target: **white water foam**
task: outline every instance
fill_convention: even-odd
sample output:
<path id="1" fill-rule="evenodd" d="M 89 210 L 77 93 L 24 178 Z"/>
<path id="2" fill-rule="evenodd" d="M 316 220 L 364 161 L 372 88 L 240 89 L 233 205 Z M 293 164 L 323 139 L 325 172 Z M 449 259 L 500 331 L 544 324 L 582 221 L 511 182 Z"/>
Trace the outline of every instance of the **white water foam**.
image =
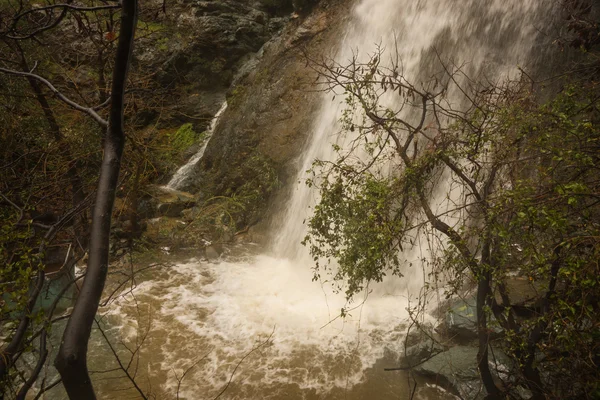
<path id="1" fill-rule="evenodd" d="M 253 386 L 272 385 L 279 383 L 294 384 L 303 389 L 317 389 L 323 393 L 334 387 L 351 386 L 361 381 L 363 370 L 383 356 L 384 348 L 399 352 L 405 328 L 401 309 L 407 305 L 406 299 L 395 293 L 381 294 L 350 313 L 346 319 L 335 318 L 345 303 L 340 296 L 334 295 L 328 285 L 322 286 L 311 282 L 311 272 L 288 260 L 259 255 L 247 258 L 213 264 L 193 260 L 176 265 L 161 278 L 144 282 L 136 289 L 135 294 L 139 302 L 149 303 L 158 308 L 153 314 L 152 330 L 159 332 L 163 330 L 177 332 L 180 341 L 175 352 L 170 344 L 163 347 L 159 369 L 166 371 L 173 368 L 181 369 L 205 352 L 210 354 L 197 368 L 190 379 L 193 385 L 184 386 L 190 399 L 194 392 L 222 387 L 229 377 L 232 367 L 259 342 L 266 340 L 272 332 L 272 344 L 263 349 L 262 355 L 245 360 L 239 376 L 245 376 L 245 384 Z M 112 306 L 110 314 L 114 316 L 132 315 L 131 298 Z M 137 321 L 131 317 L 121 328 L 122 336 L 128 336 L 132 342 L 137 334 Z M 170 375 L 164 390 L 172 393 L 176 385 L 175 375 Z M 357 331 L 359 327 L 365 334 L 358 336 Z"/>

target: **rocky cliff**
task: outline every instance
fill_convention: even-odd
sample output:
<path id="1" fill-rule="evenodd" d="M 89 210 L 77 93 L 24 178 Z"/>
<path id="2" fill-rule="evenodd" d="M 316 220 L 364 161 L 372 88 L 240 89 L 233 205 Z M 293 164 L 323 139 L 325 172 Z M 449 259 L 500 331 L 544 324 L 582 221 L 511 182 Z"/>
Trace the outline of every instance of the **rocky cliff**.
<path id="1" fill-rule="evenodd" d="M 319 93 L 315 92 L 313 84 L 316 76 L 308 64 L 305 53 L 316 57 L 330 54 L 332 45 L 341 28 L 348 7 L 342 2 L 322 2 L 308 13 L 301 15 L 293 14 L 281 33 L 272 38 L 255 54 L 249 56 L 234 78 L 232 87 L 227 92 L 228 109 L 222 117 L 201 161 L 194 170 L 193 175 L 184 189 L 193 192 L 199 192 L 204 199 L 213 196 L 237 196 L 248 200 L 245 216 L 237 223 L 252 224 L 261 214 L 275 190 L 284 187 L 294 178 L 297 168 L 294 160 L 298 157 L 310 131 L 314 113 L 319 106 Z"/>
<path id="2" fill-rule="evenodd" d="M 177 90 L 176 99 L 170 100 L 177 103 L 174 123 L 208 121 L 215 114 L 225 97 L 225 93 L 232 83 L 234 75 L 250 56 L 260 49 L 262 45 L 282 30 L 289 18 L 281 8 L 273 8 L 260 1 L 228 0 L 215 0 L 195 1 L 185 0 L 170 4 L 165 4 L 163 13 L 146 16 L 146 23 L 142 14 L 139 25 L 152 33 L 146 39 L 142 37 L 138 46 L 137 59 L 149 68 L 162 87 L 171 87 Z"/>

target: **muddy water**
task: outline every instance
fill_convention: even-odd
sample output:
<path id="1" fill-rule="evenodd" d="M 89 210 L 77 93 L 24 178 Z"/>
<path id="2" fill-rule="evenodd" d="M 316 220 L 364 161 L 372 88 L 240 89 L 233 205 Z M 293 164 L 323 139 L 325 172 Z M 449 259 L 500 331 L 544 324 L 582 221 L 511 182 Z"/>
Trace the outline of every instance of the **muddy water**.
<path id="1" fill-rule="evenodd" d="M 230 255 L 223 261 L 212 263 L 182 256 L 165 258 L 172 265 L 155 267 L 140 274 L 135 289 L 103 310 L 105 334 L 111 339 L 123 363 L 127 363 L 135 352 L 130 372 L 137 371 L 136 380 L 141 388 L 161 399 L 181 398 L 186 399 L 213 399 L 224 389 L 221 399 L 403 399 L 410 397 L 413 383 L 405 372 L 385 372 L 384 368 L 396 366 L 406 327 L 403 308 L 407 300 L 391 292 L 377 295 L 355 309 L 345 320 L 336 319 L 343 304 L 329 286 L 312 283 L 309 268 L 300 268 L 287 260 L 260 254 L 250 245 L 236 251 L 245 255 Z M 121 372 L 101 372 L 116 368 L 113 354 L 96 329 L 90 353 L 95 385 L 102 399 L 140 398 L 129 385 Z M 415 399 L 443 399 L 454 398 L 430 382 L 419 382 Z"/>

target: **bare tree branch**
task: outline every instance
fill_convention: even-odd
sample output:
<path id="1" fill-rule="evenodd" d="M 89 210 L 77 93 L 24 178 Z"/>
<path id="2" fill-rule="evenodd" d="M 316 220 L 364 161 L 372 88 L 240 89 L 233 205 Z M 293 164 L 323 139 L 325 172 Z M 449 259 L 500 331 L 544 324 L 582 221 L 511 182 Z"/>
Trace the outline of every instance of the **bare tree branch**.
<path id="1" fill-rule="evenodd" d="M 1 72 L 13 75 L 36 79 L 50 89 L 56 97 L 74 109 L 82 112 L 89 115 L 91 117 L 102 127 L 105 128 L 108 126 L 108 122 L 99 115 L 93 108 L 85 107 L 69 99 L 65 96 L 51 83 L 46 79 L 36 74 L 31 73 L 27 72 L 23 72 L 0 67 L 0 72 Z"/>

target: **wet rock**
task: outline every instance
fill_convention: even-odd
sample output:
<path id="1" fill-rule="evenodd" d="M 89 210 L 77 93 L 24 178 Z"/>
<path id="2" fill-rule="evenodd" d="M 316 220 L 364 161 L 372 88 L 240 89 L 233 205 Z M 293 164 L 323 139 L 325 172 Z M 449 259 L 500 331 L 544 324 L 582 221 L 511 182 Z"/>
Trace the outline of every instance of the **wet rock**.
<path id="1" fill-rule="evenodd" d="M 288 46 L 292 45 L 296 45 L 301 42 L 310 39 L 319 33 L 324 31 L 327 27 L 327 13 L 315 13 L 306 18 L 291 37 L 289 43 L 288 41 Z"/>
<path id="2" fill-rule="evenodd" d="M 149 188 L 146 198 L 145 199 L 151 211 L 152 216 L 178 217 L 182 214 L 183 210 L 194 207 L 197 203 L 197 198 L 193 195 L 189 193 L 175 190 L 160 186 L 153 186 Z"/>
<path id="3" fill-rule="evenodd" d="M 134 57 L 146 71 L 152 71 L 152 78 L 159 87 L 165 89 L 169 112 L 159 112 L 152 108 L 141 109 L 136 117 L 146 125 L 156 125 L 160 129 L 177 127 L 191 122 L 198 133 L 204 131 L 222 103 L 236 73 L 245 63 L 249 56 L 255 53 L 283 28 L 288 18 L 265 7 L 262 1 L 224 0 L 185 0 L 170 2 L 159 0 L 147 0 L 147 10 L 157 10 L 164 6 L 166 10 L 150 17 L 147 12 L 139 21 L 144 32 L 136 43 Z M 82 52 L 89 50 L 82 45 Z"/>
<path id="4" fill-rule="evenodd" d="M 471 297 L 470 298 L 457 300 L 446 312 L 444 321 L 446 332 L 450 337 L 456 337 L 459 339 L 475 339 L 477 336 L 477 326 L 476 305 L 475 298 Z"/>
<path id="5" fill-rule="evenodd" d="M 477 325 L 476 302 L 475 296 L 471 296 L 463 299 L 458 299 L 452 303 L 446 312 L 444 317 L 443 326 L 437 329 L 449 337 L 459 342 L 469 341 L 477 338 Z M 493 330 L 496 334 L 500 334 L 501 330 L 493 316 L 489 316 L 488 321 L 488 327 Z"/>
<path id="6" fill-rule="evenodd" d="M 504 283 L 508 300 L 513 310 L 521 317 L 532 317 L 532 310 L 539 306 L 540 301 L 542 301 L 546 294 L 547 288 L 547 283 L 535 280 L 531 281 L 528 277 L 518 276 L 512 276 L 505 279 Z M 498 303 L 501 304 L 502 300 L 499 290 L 496 290 L 495 296 Z"/>
<path id="7" fill-rule="evenodd" d="M 205 250 L 205 254 L 206 258 L 210 261 L 215 261 L 219 259 L 221 253 L 218 251 L 217 247 L 210 245 L 212 246 L 208 246 Z"/>
<path id="8" fill-rule="evenodd" d="M 436 379 L 437 383 L 446 388 L 452 391 L 463 399 L 468 400 L 477 400 L 485 398 L 486 392 L 481 382 L 477 365 L 477 348 L 466 346 L 455 346 L 446 351 L 440 353 L 412 369 L 418 374 Z M 490 353 L 490 367 L 495 378 L 505 378 L 511 364 L 509 358 L 497 350 L 493 352 L 495 359 Z"/>
<path id="9" fill-rule="evenodd" d="M 184 190 L 192 192 L 202 191 L 206 197 L 241 195 L 251 193 L 261 193 L 247 209 L 245 219 L 239 224 L 236 220 L 237 230 L 261 219 L 267 207 L 278 201 L 262 196 L 268 191 L 270 175 L 276 175 L 277 187 L 284 187 L 296 177 L 297 164 L 289 161 L 298 157 L 298 149 L 304 145 L 315 119 L 313 113 L 319 109 L 319 93 L 305 89 L 314 83 L 316 74 L 309 66 L 301 48 L 309 54 L 324 54 L 339 37 L 344 18 L 339 15 L 349 11 L 349 3 L 340 1 L 328 9 L 318 6 L 308 15 L 290 20 L 282 32 L 264 45 L 262 50 L 247 68 L 242 69 L 235 81 L 237 85 L 228 91 L 228 108 L 223 115 L 207 147 L 203 158 L 194 169 L 194 178 Z M 256 166 L 268 165 L 262 170 Z M 260 171 L 269 171 L 261 175 Z M 249 188 L 249 184 L 256 184 Z"/>
<path id="10" fill-rule="evenodd" d="M 430 339 L 428 339 L 423 342 L 417 344 L 407 348 L 405 353 L 400 359 L 400 368 L 412 368 L 424 362 L 439 353 L 443 352 L 445 349 L 442 345 Z"/>

